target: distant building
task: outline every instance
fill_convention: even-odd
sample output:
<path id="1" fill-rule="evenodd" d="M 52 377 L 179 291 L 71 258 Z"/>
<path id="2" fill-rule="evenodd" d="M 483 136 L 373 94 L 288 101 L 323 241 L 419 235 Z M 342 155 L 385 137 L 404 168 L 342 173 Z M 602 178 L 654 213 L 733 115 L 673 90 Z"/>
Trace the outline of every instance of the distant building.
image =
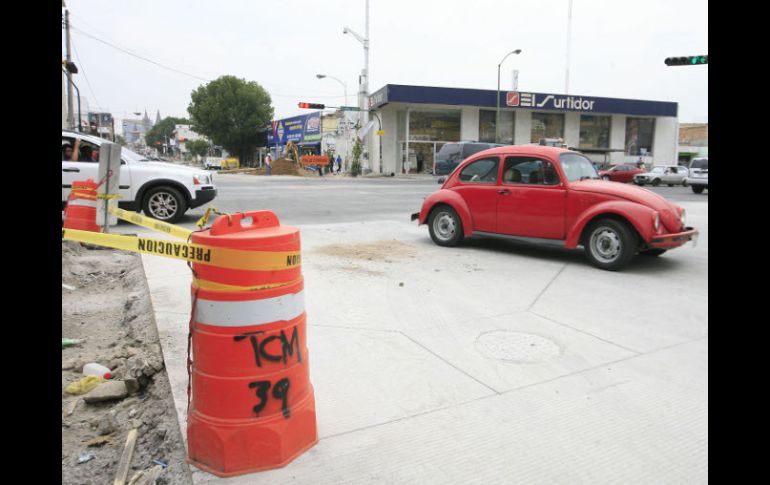
<path id="1" fill-rule="evenodd" d="M 193 131 L 190 125 L 176 124 L 174 131 L 174 139 L 170 141 L 172 146 L 176 146 L 178 151 L 183 154 L 187 152 L 185 145 L 187 141 L 202 139 L 206 139 L 207 138 Z"/>
<path id="2" fill-rule="evenodd" d="M 708 157 L 708 123 L 681 123 L 679 126 L 679 138 L 678 161 L 681 163 L 688 163 L 692 158 L 701 157 Z"/>

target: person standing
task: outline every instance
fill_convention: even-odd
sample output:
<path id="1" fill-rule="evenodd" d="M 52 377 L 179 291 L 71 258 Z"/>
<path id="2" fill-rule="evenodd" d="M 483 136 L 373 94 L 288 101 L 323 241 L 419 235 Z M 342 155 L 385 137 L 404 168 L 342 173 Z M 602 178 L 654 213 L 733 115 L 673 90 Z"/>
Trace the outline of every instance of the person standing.
<path id="1" fill-rule="evenodd" d="M 336 158 L 336 172 L 339 174 L 341 171 L 342 159 L 340 155 L 338 154 Z"/>
<path id="2" fill-rule="evenodd" d="M 265 157 L 264 162 L 266 169 L 266 175 L 271 175 L 271 163 L 272 161 L 270 153 L 268 152 Z"/>

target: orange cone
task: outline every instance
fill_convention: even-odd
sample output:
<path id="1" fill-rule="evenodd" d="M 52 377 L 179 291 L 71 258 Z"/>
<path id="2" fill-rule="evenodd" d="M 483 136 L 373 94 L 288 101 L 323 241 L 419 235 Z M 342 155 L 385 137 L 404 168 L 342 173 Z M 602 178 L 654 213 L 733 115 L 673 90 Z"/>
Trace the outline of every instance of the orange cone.
<path id="1" fill-rule="evenodd" d="M 96 224 L 97 184 L 91 178 L 86 181 L 74 181 L 72 185 L 72 189 L 65 208 L 65 215 L 64 228 L 96 232 L 101 232 L 101 227 Z"/>
<path id="2" fill-rule="evenodd" d="M 192 395 L 188 413 L 188 462 L 215 475 L 226 477 L 284 466 L 318 442 L 317 434 L 314 395 L 309 376 L 309 360 L 306 338 L 306 317 L 304 305 L 304 286 L 298 259 L 287 256 L 287 268 L 267 271 L 232 270 L 193 263 L 196 278 L 192 286 L 193 314 L 191 325 L 193 359 L 191 380 Z M 192 243 L 235 249 L 299 254 L 299 229 L 280 225 L 272 211 L 259 211 L 218 217 L 211 229 L 192 234 Z M 240 221 L 251 216 L 253 224 L 243 227 Z M 257 283 L 262 289 L 252 289 Z"/>

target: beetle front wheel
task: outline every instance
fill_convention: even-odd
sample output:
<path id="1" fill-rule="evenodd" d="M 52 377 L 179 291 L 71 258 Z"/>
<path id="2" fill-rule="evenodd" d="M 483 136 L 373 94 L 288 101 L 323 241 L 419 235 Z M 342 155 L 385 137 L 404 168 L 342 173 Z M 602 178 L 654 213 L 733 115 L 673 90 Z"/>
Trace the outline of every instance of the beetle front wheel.
<path id="1" fill-rule="evenodd" d="M 601 269 L 616 271 L 627 265 L 634 257 L 637 249 L 638 241 L 635 233 L 624 223 L 611 219 L 602 219 L 592 224 L 588 229 L 585 241 L 585 253 L 588 260 L 595 266 Z"/>

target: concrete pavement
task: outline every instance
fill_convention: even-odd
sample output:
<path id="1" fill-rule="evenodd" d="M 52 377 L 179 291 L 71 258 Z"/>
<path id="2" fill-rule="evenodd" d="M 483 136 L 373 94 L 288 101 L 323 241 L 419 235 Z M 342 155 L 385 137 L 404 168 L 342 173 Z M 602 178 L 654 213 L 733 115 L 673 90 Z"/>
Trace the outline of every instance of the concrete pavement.
<path id="1" fill-rule="evenodd" d="M 315 390 L 320 443 L 282 469 L 223 480 L 193 468 L 195 483 L 386 483 L 560 483 L 655 482 L 700 483 L 708 481 L 708 202 L 681 203 L 688 210 L 688 222 L 702 230 L 697 249 L 688 245 L 658 258 L 639 258 L 621 273 L 602 272 L 586 264 L 580 251 L 548 249 L 491 240 L 473 240 L 459 248 L 441 248 L 432 244 L 426 228 L 405 222 L 402 216 L 369 221 L 301 226 L 311 377 Z M 183 434 L 186 428 L 186 358 L 190 273 L 184 262 L 142 255 L 166 363 Z M 145 229 L 121 224 L 117 231 L 145 233 Z"/>

